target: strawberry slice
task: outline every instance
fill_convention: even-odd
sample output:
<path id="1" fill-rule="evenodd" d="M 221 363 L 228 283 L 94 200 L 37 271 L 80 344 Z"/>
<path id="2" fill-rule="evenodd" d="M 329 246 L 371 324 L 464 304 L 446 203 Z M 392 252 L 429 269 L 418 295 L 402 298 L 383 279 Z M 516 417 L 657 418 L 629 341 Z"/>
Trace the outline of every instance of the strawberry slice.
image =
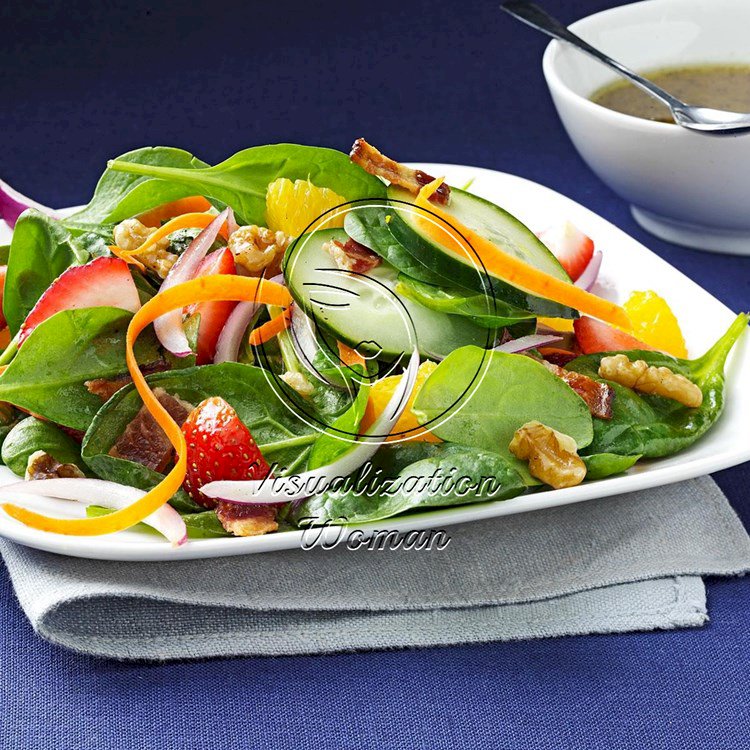
<path id="1" fill-rule="evenodd" d="M 104 306 L 121 308 L 135 313 L 141 306 L 139 295 L 127 265 L 123 260 L 111 257 L 99 257 L 83 265 L 70 267 L 59 276 L 41 296 L 22 325 L 19 334 L 19 346 L 37 326 L 55 314 L 64 310 Z"/>
<path id="2" fill-rule="evenodd" d="M 571 223 L 567 221 L 561 224 L 549 228 L 538 235 L 539 239 L 544 243 L 555 256 L 573 281 L 579 278 L 591 260 L 594 252 L 594 242 Z"/>
<path id="3" fill-rule="evenodd" d="M 229 316 L 237 303 L 230 301 L 209 301 L 194 305 L 187 311 L 191 314 L 200 314 L 200 320 L 198 332 L 196 364 L 200 365 L 211 363 L 214 359 L 218 338 Z M 210 253 L 201 263 L 196 273 L 196 277 L 220 274 L 231 275 L 236 274 L 236 267 L 233 254 L 229 248 L 223 248 Z"/>
<path id="4" fill-rule="evenodd" d="M 269 474 L 270 468 L 247 427 L 242 423 L 233 407 L 220 397 L 211 397 L 200 403 L 188 416 L 182 428 L 187 444 L 187 471 L 183 486 L 190 496 L 202 506 L 210 509 L 216 507 L 217 501 L 203 495 L 199 488 L 210 482 L 218 480 L 237 480 L 262 479 Z"/>
<path id="5" fill-rule="evenodd" d="M 584 354 L 590 354 L 613 351 L 642 350 L 654 350 L 651 346 L 622 331 L 589 317 L 584 316 L 574 321 L 574 331 L 579 347 Z"/>

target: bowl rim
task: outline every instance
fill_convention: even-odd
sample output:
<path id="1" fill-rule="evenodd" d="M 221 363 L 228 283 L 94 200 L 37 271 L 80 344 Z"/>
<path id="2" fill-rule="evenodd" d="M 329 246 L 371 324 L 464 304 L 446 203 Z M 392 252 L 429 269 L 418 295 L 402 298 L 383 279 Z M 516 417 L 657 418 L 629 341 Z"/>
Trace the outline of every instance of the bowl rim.
<path id="1" fill-rule="evenodd" d="M 542 60 L 543 74 L 550 90 L 564 97 L 575 106 L 582 107 L 592 115 L 608 120 L 615 124 L 654 133 L 668 138 L 683 137 L 688 131 L 679 125 L 647 119 L 609 109 L 574 91 L 561 79 L 556 66 L 557 59 L 566 47 L 564 42 L 553 40 L 546 46 Z M 637 6 L 644 6 L 657 10 L 660 5 L 675 5 L 674 0 L 639 0 L 599 11 L 579 19 L 569 25 L 570 31 L 577 32 L 586 22 L 606 15 L 624 13 Z M 570 47 L 573 52 L 582 55 L 586 54 Z"/>

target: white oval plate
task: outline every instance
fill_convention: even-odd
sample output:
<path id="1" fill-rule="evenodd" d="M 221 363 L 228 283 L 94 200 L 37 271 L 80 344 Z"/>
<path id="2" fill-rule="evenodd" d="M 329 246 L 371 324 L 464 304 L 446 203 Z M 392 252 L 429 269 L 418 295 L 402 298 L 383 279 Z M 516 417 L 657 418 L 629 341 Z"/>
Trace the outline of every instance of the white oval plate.
<path id="1" fill-rule="evenodd" d="M 680 320 L 691 356 L 701 355 L 726 329 L 736 315 L 709 293 L 632 238 L 596 214 L 548 188 L 516 176 L 485 169 L 445 164 L 414 164 L 429 174 L 446 176 L 448 182 L 459 186 L 474 178 L 470 191 L 501 205 L 537 231 L 567 218 L 591 237 L 604 256 L 599 282 L 594 292 L 622 303 L 633 290 L 653 289 L 666 298 Z M 736 465 L 750 459 L 750 391 L 740 385 L 750 383 L 750 350 L 745 337 L 732 354 L 727 369 L 727 409 L 710 432 L 690 448 L 674 456 L 639 464 L 626 474 L 570 488 L 546 491 L 506 500 L 408 515 L 360 527 L 366 535 L 377 529 L 404 531 L 434 528 L 559 506 L 677 482 Z M 76 557 L 110 560 L 149 561 L 206 558 L 299 548 L 303 532 L 293 531 L 248 538 L 195 539 L 177 548 L 153 535 L 130 530 L 103 537 L 73 537 L 29 529 L 0 512 L 0 535 L 30 547 Z M 64 508 L 66 513 L 84 513 L 81 505 L 64 501 L 49 501 L 50 512 Z M 7 468 L 0 466 L 0 484 L 18 480 Z M 0 242 L 7 241 L 7 229 L 0 225 Z M 332 539 L 339 530 L 329 528 L 327 538 Z"/>

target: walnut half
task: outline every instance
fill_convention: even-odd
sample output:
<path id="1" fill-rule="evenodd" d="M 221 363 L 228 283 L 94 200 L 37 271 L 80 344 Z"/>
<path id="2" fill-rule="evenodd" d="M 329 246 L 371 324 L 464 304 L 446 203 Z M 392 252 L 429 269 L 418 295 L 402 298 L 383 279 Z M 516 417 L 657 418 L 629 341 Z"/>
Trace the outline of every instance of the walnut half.
<path id="1" fill-rule="evenodd" d="M 700 407 L 703 400 L 703 394 L 700 388 L 683 375 L 675 373 L 666 366 L 650 366 L 643 360 L 632 361 L 623 353 L 602 358 L 599 368 L 600 377 L 643 393 L 657 395 L 677 401 L 687 407 Z"/>
<path id="2" fill-rule="evenodd" d="M 519 459 L 528 461 L 530 474 L 555 489 L 579 485 L 586 476 L 586 465 L 577 453 L 577 445 L 573 438 L 557 431 L 537 421 L 532 421 L 525 424 L 515 432 L 509 446 L 510 452 Z"/>

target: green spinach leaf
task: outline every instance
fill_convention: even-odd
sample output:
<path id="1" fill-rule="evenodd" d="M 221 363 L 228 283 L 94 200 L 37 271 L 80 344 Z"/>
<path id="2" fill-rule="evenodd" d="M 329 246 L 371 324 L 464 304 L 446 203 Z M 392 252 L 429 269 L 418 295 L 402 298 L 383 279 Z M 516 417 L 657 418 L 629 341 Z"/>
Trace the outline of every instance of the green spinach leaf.
<path id="1" fill-rule="evenodd" d="M 400 272 L 414 279 L 431 284 L 445 284 L 445 279 L 416 260 L 395 238 L 388 228 L 387 219 L 389 212 L 387 206 L 357 206 L 346 214 L 344 228 L 348 236 L 376 253 Z"/>
<path id="2" fill-rule="evenodd" d="M 9 432 L 2 445 L 2 459 L 4 464 L 19 476 L 24 476 L 27 466 L 29 456 L 40 450 L 50 455 L 61 463 L 74 464 L 81 467 L 82 463 L 79 444 L 53 424 L 30 416 L 17 423 Z"/>
<path id="3" fill-rule="evenodd" d="M 79 430 L 86 430 L 101 405 L 101 399 L 86 389 L 84 382 L 91 379 L 110 377 L 127 372 L 125 357 L 125 336 L 131 313 L 117 308 L 99 307 L 61 311 L 40 324 L 25 341 L 0 380 L 0 399 L 37 414 L 59 424 Z M 136 344 L 136 355 L 140 363 L 151 363 L 160 359 L 153 335 L 143 334 Z"/>
<path id="4" fill-rule="evenodd" d="M 397 293 L 430 309 L 447 314 L 458 315 L 472 319 L 478 325 L 492 329 L 497 329 L 520 325 L 529 329 L 525 332 L 532 333 L 535 326 L 535 318 L 530 316 L 528 312 L 518 309 L 499 299 L 494 297 L 454 287 L 438 286 L 427 284 L 400 274 L 396 289 Z"/>
<path id="5" fill-rule="evenodd" d="M 370 385 L 365 383 L 360 386 L 356 396 L 349 407 L 335 419 L 328 430 L 320 434 L 313 445 L 308 460 L 308 469 L 314 469 L 331 463 L 349 450 L 365 412 L 370 390 Z"/>
<path id="6" fill-rule="evenodd" d="M 385 184 L 355 164 L 344 153 L 331 149 L 291 144 L 275 144 L 253 147 L 239 152 L 216 166 L 198 169 L 190 165 L 177 166 L 138 158 L 137 152 L 133 152 L 110 163 L 109 171 L 142 178 L 156 178 L 168 185 L 184 188 L 182 195 L 199 194 L 221 201 L 232 207 L 244 223 L 265 224 L 266 187 L 277 178 L 308 179 L 316 186 L 329 188 L 348 200 L 385 198 Z M 129 204 L 127 216 L 136 213 Z M 123 212 L 118 205 L 117 216 Z"/>
<path id="7" fill-rule="evenodd" d="M 587 469 L 585 480 L 596 480 L 601 479 L 624 472 L 631 468 L 642 457 L 639 455 L 624 456 L 610 453 L 596 453 L 582 457 Z"/>
<path id="8" fill-rule="evenodd" d="M 3 311 L 11 332 L 15 335 L 23 322 L 42 294 L 59 275 L 73 264 L 85 263 L 89 258 L 87 250 L 77 245 L 66 228 L 60 223 L 33 209 L 23 212 L 16 225 L 11 242 L 3 299 Z"/>
<path id="9" fill-rule="evenodd" d="M 111 224 L 135 216 L 159 205 L 202 192 L 184 184 L 129 173 L 108 167 L 98 182 L 93 197 L 87 206 L 65 221 L 72 226 Z M 118 164 L 134 163 L 160 168 L 169 168 L 188 171 L 204 167 L 208 165 L 182 149 L 166 147 L 145 147 L 124 154 L 116 160 Z"/>
<path id="10" fill-rule="evenodd" d="M 724 365 L 730 350 L 747 328 L 748 316 L 743 314 L 738 316 L 724 335 L 701 357 L 694 360 L 678 359 L 653 351 L 633 351 L 623 352 L 632 360 L 642 359 L 651 365 L 664 366 L 688 378 L 699 386 L 703 393 L 703 404 L 697 408 L 688 408 L 676 401 L 658 396 L 639 393 L 616 383 L 610 383 L 615 392 L 612 420 L 594 419 L 594 438 L 588 449 L 589 453 L 614 453 L 622 455 L 642 455 L 649 458 L 667 456 L 686 448 L 700 437 L 716 422 L 724 407 Z M 601 353 L 579 357 L 568 364 L 567 368 L 599 380 L 598 371 L 601 359 L 611 353 Z"/>
<path id="11" fill-rule="evenodd" d="M 233 535 L 224 529 L 213 510 L 192 513 L 188 512 L 180 512 L 181 517 L 186 524 L 188 539 L 229 537 Z M 111 509 L 93 505 L 86 507 L 86 514 L 90 517 L 100 517 L 115 512 Z M 138 523 L 133 528 L 143 532 L 160 535 L 154 528 L 142 523 Z"/>
<path id="12" fill-rule="evenodd" d="M 526 483 L 520 474 L 499 454 L 461 445 L 460 444 L 383 445 L 371 465 L 367 465 L 341 489 L 330 490 L 308 499 L 292 512 L 297 524 L 319 523 L 328 520 L 354 524 L 377 521 L 410 511 L 508 499 L 526 492 Z"/>
<path id="13" fill-rule="evenodd" d="M 510 459 L 517 466 L 521 465 L 510 453 L 508 446 L 516 430 L 529 421 L 536 420 L 572 437 L 580 448 L 589 444 L 593 437 L 592 418 L 585 403 L 570 387 L 539 363 L 526 356 L 487 351 L 470 345 L 456 350 L 442 361 L 420 389 L 412 408 L 419 421 L 442 439 L 498 453 Z"/>

